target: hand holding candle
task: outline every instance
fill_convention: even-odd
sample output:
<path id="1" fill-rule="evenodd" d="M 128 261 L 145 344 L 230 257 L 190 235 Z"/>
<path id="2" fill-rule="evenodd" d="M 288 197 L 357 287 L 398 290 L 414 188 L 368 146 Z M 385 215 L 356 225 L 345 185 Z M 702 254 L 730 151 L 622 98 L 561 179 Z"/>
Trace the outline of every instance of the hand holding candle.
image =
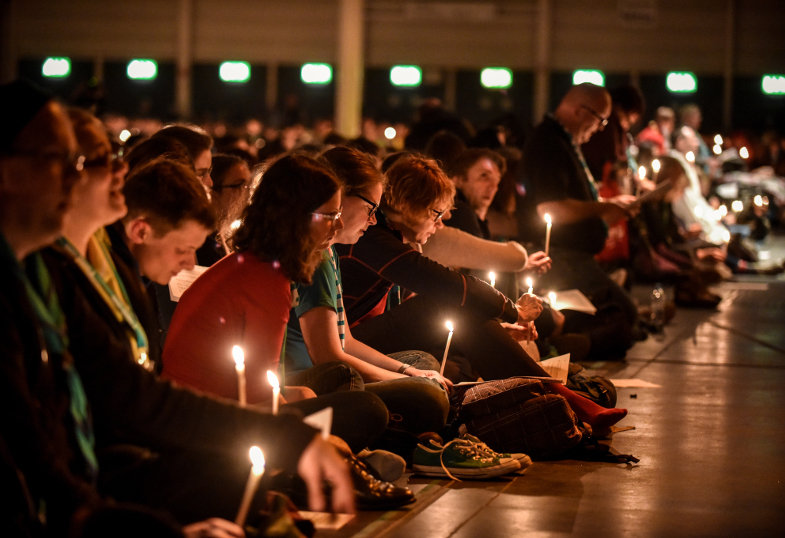
<path id="1" fill-rule="evenodd" d="M 448 337 L 446 343 L 445 349 L 441 365 L 440 371 L 440 375 L 443 375 L 451 341 L 453 335 L 454 329 L 453 325 L 451 321 L 447 321 L 445 325 L 449 331 Z"/>
<path id="2" fill-rule="evenodd" d="M 237 375 L 238 391 L 238 400 L 241 406 L 246 406 L 246 379 L 245 375 L 244 352 L 242 348 L 238 345 L 234 345 L 232 348 L 232 355 L 235 363 L 235 367 Z"/>
<path id="3" fill-rule="evenodd" d="M 243 527 L 253 498 L 256 492 L 260 480 L 265 471 L 265 460 L 262 450 L 257 446 L 252 446 L 249 452 L 252 466 L 243 496 L 235 521 L 236 524 Z"/>
<path id="4" fill-rule="evenodd" d="M 272 388 L 272 415 L 277 415 L 278 413 L 280 392 L 280 386 L 279 381 L 275 373 L 270 370 L 267 370 L 267 379 Z"/>
<path id="5" fill-rule="evenodd" d="M 550 234 L 551 236 L 552 221 L 551 217 L 549 213 L 545 213 L 543 217 L 546 223 L 545 249 L 544 250 L 547 257 L 549 254 Z"/>
<path id="6" fill-rule="evenodd" d="M 541 299 L 533 294 L 525 293 L 519 297 L 516 303 L 516 307 L 518 311 L 518 318 L 517 323 L 522 326 L 536 319 L 541 313 L 543 308 Z"/>

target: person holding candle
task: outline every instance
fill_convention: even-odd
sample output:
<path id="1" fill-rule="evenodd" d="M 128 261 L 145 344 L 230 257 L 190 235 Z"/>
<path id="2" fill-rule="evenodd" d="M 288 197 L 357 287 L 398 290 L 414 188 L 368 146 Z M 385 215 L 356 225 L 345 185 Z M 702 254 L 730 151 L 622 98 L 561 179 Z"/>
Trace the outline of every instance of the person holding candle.
<path id="1" fill-rule="evenodd" d="M 341 293 L 341 276 L 336 253 L 331 248 L 325 252 L 310 284 L 298 284 L 296 288 L 300 302 L 293 308 L 288 327 L 286 355 L 288 381 L 312 387 L 319 394 L 336 390 L 335 375 L 321 375 L 325 368 L 333 370 L 335 362 L 347 365 L 346 376 L 356 371 L 361 379 L 343 382 L 379 395 L 397 421 L 389 426 L 416 434 L 442 430 L 450 407 L 446 392 L 452 384 L 438 373 L 439 363 L 427 353 L 406 350 L 386 355 L 355 339 L 346 321 Z M 343 183 L 342 200 L 344 226 L 338 230 L 332 242 L 344 244 L 354 244 L 375 221 L 375 215 L 383 192 L 384 178 L 368 155 L 347 147 L 335 147 L 323 155 Z"/>
<path id="2" fill-rule="evenodd" d="M 595 255 L 603 250 L 608 236 L 608 227 L 632 215 L 628 205 L 635 199 L 631 195 L 621 194 L 612 198 L 603 198 L 580 148 L 606 126 L 612 107 L 610 93 L 601 87 L 585 83 L 571 87 L 553 113 L 546 116 L 526 141 L 521 169 L 521 176 L 527 193 L 521 206 L 522 218 L 529 225 L 522 228 L 527 240 L 540 244 L 545 236 L 544 213 L 550 214 L 552 221 L 550 256 L 553 260 L 553 269 L 539 278 L 538 285 L 543 289 L 580 289 L 597 307 L 601 317 L 608 313 L 609 319 L 602 324 L 607 329 L 593 334 L 590 355 L 598 360 L 623 356 L 636 338 L 645 336 L 638 324 L 637 307 L 625 290 L 610 278 L 595 259 Z"/>
<path id="3" fill-rule="evenodd" d="M 542 311 L 541 299 L 525 293 L 516 303 L 482 281 L 447 268 L 421 255 L 419 247 L 443 226 L 440 217 L 450 209 L 455 187 L 434 161 L 416 156 L 402 156 L 387 170 L 387 184 L 376 215 L 377 223 L 369 227 L 354 245 L 338 245 L 347 319 L 355 338 L 385 354 L 408 349 L 422 349 L 440 357 L 445 345 L 444 321 L 452 320 L 455 329 L 450 349 L 467 359 L 474 371 L 487 380 L 522 375 L 548 376 L 540 366 L 524 352 L 516 339 L 532 339 L 537 336 L 529 332 L 529 325 Z M 620 420 L 627 410 L 606 410 L 554 383 L 552 389 L 565 396 L 582 419 L 603 427 Z M 394 283 L 416 294 L 400 304 L 386 311 L 387 295 Z M 477 380 L 475 373 L 450 372 L 448 364 L 447 377 L 454 381 Z"/>
<path id="4" fill-rule="evenodd" d="M 98 450 L 114 438 L 146 442 L 147 446 L 204 450 L 216 458 L 236 459 L 235 442 L 255 441 L 270 450 L 276 466 L 299 471 L 314 488 L 314 508 L 324 507 L 320 479 L 325 476 L 336 484 L 334 504 L 337 509 L 352 510 L 351 487 L 339 457 L 310 428 L 289 417 L 274 418 L 247 411 L 173 387 L 136 363 L 128 326 L 107 303 L 111 292 L 101 293 L 89 279 L 86 265 L 76 265 L 68 255 L 62 254 L 60 270 L 51 272 L 35 251 L 51 243 L 60 233 L 70 210 L 90 212 L 71 221 L 71 237 L 82 246 L 86 227 L 100 228 L 100 221 L 114 217 L 123 205 L 115 187 L 105 134 L 90 121 L 78 148 L 66 111 L 47 94 L 29 83 L 18 81 L 0 87 L 0 100 L 4 121 L 0 129 L 0 283 L 0 327 L 3 335 L 1 444 L 3 471 L 11 471 L 2 508 L 3 529 L 14 535 L 65 535 L 82 526 L 102 535 L 112 535 L 112 526 L 123 520 L 125 532 L 161 536 L 192 536 L 219 522 L 215 519 L 180 529 L 152 511 L 104 503 L 95 483 L 107 474 Z M 217 526 L 229 534 L 242 535 L 242 530 L 226 521 Z M 80 183 L 78 197 L 71 196 L 75 184 Z"/>

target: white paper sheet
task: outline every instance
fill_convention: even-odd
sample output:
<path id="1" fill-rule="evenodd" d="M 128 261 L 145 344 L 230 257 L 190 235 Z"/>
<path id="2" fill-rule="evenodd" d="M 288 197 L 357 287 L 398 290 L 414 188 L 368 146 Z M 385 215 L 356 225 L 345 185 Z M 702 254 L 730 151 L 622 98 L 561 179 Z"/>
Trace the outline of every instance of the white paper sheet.
<path id="1" fill-rule="evenodd" d="M 570 355 L 569 353 L 541 361 L 539 362 L 540 366 L 553 378 L 559 379 L 564 384 L 566 384 L 569 371 Z"/>
<path id="2" fill-rule="evenodd" d="M 311 426 L 320 430 L 322 438 L 326 440 L 330 435 L 333 416 L 333 407 L 327 407 L 303 418 L 303 422 Z"/>
<path id="3" fill-rule="evenodd" d="M 557 291 L 550 294 L 552 308 L 559 310 L 571 310 L 591 314 L 595 314 L 597 309 L 583 293 L 576 289 Z"/>
<path id="4" fill-rule="evenodd" d="M 180 298 L 183 294 L 198 277 L 208 269 L 207 267 L 197 265 L 191 270 L 182 270 L 175 276 L 170 279 L 169 283 L 170 299 L 175 302 L 179 302 Z"/>

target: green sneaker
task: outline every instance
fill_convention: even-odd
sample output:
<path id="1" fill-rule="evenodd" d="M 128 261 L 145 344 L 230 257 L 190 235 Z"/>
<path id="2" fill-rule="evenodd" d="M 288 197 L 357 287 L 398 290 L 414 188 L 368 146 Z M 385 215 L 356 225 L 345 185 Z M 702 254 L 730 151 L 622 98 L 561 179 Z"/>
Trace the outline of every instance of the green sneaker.
<path id="1" fill-rule="evenodd" d="M 516 471 L 516 474 L 523 475 L 533 463 L 530 457 L 524 453 L 498 453 L 494 451 L 486 444 L 478 438 L 468 433 L 463 433 L 462 438 L 466 439 L 477 445 L 479 450 L 484 450 L 489 455 L 498 457 L 502 461 L 510 459 L 515 460 L 519 463 L 520 469 Z"/>
<path id="2" fill-rule="evenodd" d="M 520 464 L 512 458 L 499 459 L 498 455 L 491 455 L 486 445 L 485 449 L 465 438 L 456 438 L 442 446 L 433 440 L 429 441 L 429 446 L 418 444 L 414 453 L 412 467 L 415 473 L 422 474 L 428 476 L 448 477 L 454 480 L 465 479 L 484 479 L 503 475 L 515 472 L 520 469 Z"/>

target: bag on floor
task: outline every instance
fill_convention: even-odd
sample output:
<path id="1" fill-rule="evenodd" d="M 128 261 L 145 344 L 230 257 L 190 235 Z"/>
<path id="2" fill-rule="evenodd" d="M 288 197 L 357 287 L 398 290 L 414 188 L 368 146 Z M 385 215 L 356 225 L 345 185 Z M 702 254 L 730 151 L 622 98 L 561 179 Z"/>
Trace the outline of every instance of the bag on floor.
<path id="1" fill-rule="evenodd" d="M 502 380 L 490 381 L 466 387 L 455 386 L 451 398 L 454 408 L 454 424 L 478 437 L 497 452 L 523 452 L 535 459 L 555 459 L 563 456 L 580 444 L 587 431 L 562 396 L 549 393 L 540 381 L 524 378 L 510 378 Z"/>
<path id="2" fill-rule="evenodd" d="M 574 392 L 606 408 L 615 408 L 617 400 L 617 391 L 611 380 L 605 377 L 596 375 L 592 376 L 586 375 L 584 368 L 578 364 L 570 363 L 566 386 Z"/>

